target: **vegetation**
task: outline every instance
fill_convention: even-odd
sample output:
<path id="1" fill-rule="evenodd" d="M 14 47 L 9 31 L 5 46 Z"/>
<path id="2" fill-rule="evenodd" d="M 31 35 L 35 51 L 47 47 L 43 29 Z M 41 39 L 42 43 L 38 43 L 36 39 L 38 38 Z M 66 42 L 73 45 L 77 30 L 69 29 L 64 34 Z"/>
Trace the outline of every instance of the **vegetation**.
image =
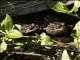
<path id="1" fill-rule="evenodd" d="M 45 33 L 44 32 L 39 35 L 37 34 L 34 35 L 36 36 L 24 36 L 21 32 L 21 25 L 15 24 L 13 24 L 12 17 L 11 19 L 10 15 L 6 14 L 6 16 L 4 20 L 0 23 L 0 53 L 4 53 L 3 52 L 8 50 L 8 48 L 7 47 L 14 44 L 14 45 L 21 46 L 30 45 L 34 46 L 28 49 L 30 51 L 34 50 L 34 48 L 37 49 L 39 49 L 39 46 L 44 46 L 45 49 L 50 49 L 52 48 L 47 48 L 52 46 L 56 43 L 57 44 L 63 44 L 60 42 L 56 41 L 48 35 Z M 59 13 L 63 13 L 71 15 L 76 17 L 80 19 L 80 15 L 76 13 L 79 11 L 80 5 L 80 1 L 79 0 L 75 1 L 74 0 L 74 5 L 71 10 L 68 9 L 66 5 L 66 3 L 65 5 L 62 1 L 58 1 L 52 2 L 49 0 L 47 0 L 48 4 L 49 7 L 55 11 Z M 78 21 L 75 25 L 72 31 L 71 35 L 74 39 L 74 41 L 72 42 L 66 43 L 62 43 L 65 45 L 71 45 L 76 47 L 74 48 L 77 48 L 80 53 L 80 21 Z M 64 60 L 71 60 L 71 57 L 73 54 L 70 56 L 69 55 L 66 48 L 65 50 L 64 48 L 61 59 Z M 33 38 L 35 39 L 28 40 L 25 42 L 14 42 L 11 41 L 17 40 L 15 39 L 20 39 L 21 38 Z M 77 60 L 77 58 L 80 54 L 79 54 L 73 59 L 76 60 Z M 12 42 L 11 44 L 8 42 Z M 74 53 L 73 51 L 72 53 Z"/>
<path id="2" fill-rule="evenodd" d="M 50 8 L 55 11 L 59 13 L 63 13 L 71 15 L 77 17 L 79 20 L 80 18 L 80 13 L 78 14 L 77 12 L 79 11 L 80 12 L 79 10 L 80 6 L 80 0 L 74 0 L 74 1 L 73 5 L 74 4 L 72 8 L 73 9 L 70 9 L 68 8 L 66 3 L 63 3 L 63 0 L 57 1 L 52 2 L 51 0 L 47 0 L 47 3 Z M 74 39 L 74 42 L 68 44 L 70 44 L 76 46 L 76 49 L 77 47 L 80 53 L 80 21 L 78 21 L 74 27 L 72 32 L 71 35 Z M 62 56 L 62 60 L 71 60 L 66 50 L 66 48 L 63 52 Z M 73 2 L 73 1 L 70 1 L 70 3 Z M 74 60 L 76 60 L 75 58 Z M 80 54 L 79 53 L 79 55 L 80 55 Z"/>
<path id="3" fill-rule="evenodd" d="M 31 37 L 27 36 L 23 36 L 23 34 L 19 31 L 21 30 L 21 26 L 17 24 L 14 24 L 13 26 L 13 22 L 10 16 L 11 15 L 6 14 L 6 15 L 5 19 L 1 22 L 0 27 L 1 27 L 0 30 L 0 40 L 1 38 L 0 43 L 1 41 L 0 46 L 0 51 L 1 53 L 6 50 L 8 45 L 7 42 L 11 41 L 15 39 L 24 38 L 31 38 Z M 38 42 L 37 43 L 41 42 L 41 45 L 52 45 L 54 43 L 51 41 L 51 37 L 47 35 L 44 33 L 42 33 L 39 37 L 37 36 L 32 36 L 32 39 L 33 38 L 37 38 L 37 41 L 34 40 L 34 42 Z M 23 43 L 22 43 L 17 42 L 17 43 L 14 44 L 18 45 L 23 45 Z"/>
<path id="4" fill-rule="evenodd" d="M 8 14 L 6 14 L 6 18 L 1 22 L 0 27 L 0 44 L 1 42 L 0 47 L 0 52 L 2 52 L 6 50 L 7 48 L 7 41 L 14 39 L 20 38 L 23 37 L 22 33 L 18 30 L 19 28 L 18 25 L 13 25 L 13 22 L 11 18 Z M 14 28 L 17 27 L 18 29 L 16 29 Z"/>
<path id="5" fill-rule="evenodd" d="M 69 9 L 66 4 L 68 3 L 63 3 L 63 0 L 62 1 L 60 0 L 61 1 L 56 1 L 52 2 L 51 0 L 47 0 L 47 3 L 50 8 L 55 11 L 59 13 L 63 13 L 71 15 L 76 17 L 80 19 L 80 15 L 77 14 L 77 13 L 79 10 L 80 4 L 80 0 L 74 0 L 74 5 L 73 5 L 72 9 Z M 69 1 L 72 2 L 73 2 L 73 1 Z"/>

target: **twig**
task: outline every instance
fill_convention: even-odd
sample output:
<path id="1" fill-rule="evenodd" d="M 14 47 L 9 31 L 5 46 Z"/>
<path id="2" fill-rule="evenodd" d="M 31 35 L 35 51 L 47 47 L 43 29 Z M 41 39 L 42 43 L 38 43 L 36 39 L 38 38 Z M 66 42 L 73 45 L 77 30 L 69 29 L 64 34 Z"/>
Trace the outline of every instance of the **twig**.
<path id="1" fill-rule="evenodd" d="M 36 38 L 37 39 L 39 37 L 35 36 L 23 36 L 23 38 Z"/>
<path id="2" fill-rule="evenodd" d="M 24 55 L 36 56 L 41 57 L 39 56 L 44 56 L 44 55 L 36 53 L 30 52 L 16 52 L 12 51 L 11 53 L 13 54 L 17 54 Z"/>

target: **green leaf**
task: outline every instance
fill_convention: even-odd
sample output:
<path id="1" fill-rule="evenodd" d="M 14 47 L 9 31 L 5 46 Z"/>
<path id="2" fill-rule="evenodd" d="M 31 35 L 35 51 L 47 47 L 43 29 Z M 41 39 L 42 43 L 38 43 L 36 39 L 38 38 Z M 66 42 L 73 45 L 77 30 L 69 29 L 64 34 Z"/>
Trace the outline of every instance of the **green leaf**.
<path id="1" fill-rule="evenodd" d="M 80 51 L 80 43 L 79 45 L 80 39 L 80 21 L 78 21 L 75 26 L 74 25 L 73 32 L 75 29 L 75 33 L 74 31 L 71 35 L 74 39 L 74 43 L 78 43 L 74 45 L 78 48 L 79 48 Z"/>
<path id="2" fill-rule="evenodd" d="M 74 41 L 75 45 L 73 45 L 77 47 L 75 48 L 79 48 L 80 51 L 80 35 L 79 38 L 74 38 Z"/>
<path id="3" fill-rule="evenodd" d="M 62 54 L 62 60 L 71 60 L 68 54 L 66 49 L 65 48 Z"/>
<path id="4" fill-rule="evenodd" d="M 73 30 L 76 30 L 76 34 L 80 36 L 80 21 L 78 21 L 74 27 Z"/>
<path id="5" fill-rule="evenodd" d="M 80 19 L 79 13 L 78 15 L 77 12 L 79 10 L 80 6 L 80 0 L 76 0 L 74 1 L 74 5 L 70 11 L 69 9 L 66 4 L 66 3 L 63 2 L 63 0 L 57 1 L 47 0 L 47 3 L 50 8 L 55 11 L 59 13 L 64 13 L 68 14 L 72 16 L 74 16 Z M 74 12 L 75 12 L 75 13 L 74 14 Z"/>
<path id="6" fill-rule="evenodd" d="M 7 44 L 4 40 L 0 45 L 0 53 L 1 53 L 7 49 Z"/>
<path id="7" fill-rule="evenodd" d="M 54 43 L 51 41 L 51 37 L 49 36 L 44 33 L 43 33 L 40 35 L 41 39 L 41 45 L 52 45 Z"/>
<path id="8" fill-rule="evenodd" d="M 55 11 L 61 13 L 67 13 L 69 10 L 64 3 L 60 1 L 56 1 L 52 2 L 48 0 L 48 6 Z"/>
<path id="9" fill-rule="evenodd" d="M 75 25 L 73 29 L 74 33 L 73 31 L 71 35 L 73 38 L 79 38 L 80 34 L 80 21 L 78 21 Z"/>
<path id="10" fill-rule="evenodd" d="M 11 32 L 6 31 L 6 37 L 9 38 L 13 39 L 22 38 L 23 36 L 23 34 L 19 31 L 14 29 L 14 30 L 9 31 Z"/>
<path id="11" fill-rule="evenodd" d="M 1 22 L 1 28 L 4 30 L 8 30 L 8 31 L 12 29 L 13 25 L 13 22 L 10 16 L 11 15 L 6 14 L 6 15 L 5 19 Z"/>
<path id="12" fill-rule="evenodd" d="M 74 1 L 74 5 L 73 8 L 67 13 L 71 13 L 74 12 L 72 11 L 77 12 L 80 6 L 80 1 Z"/>
<path id="13" fill-rule="evenodd" d="M 55 4 L 52 8 L 53 10 L 58 12 L 67 13 L 68 11 L 68 10 L 64 3 L 60 2 L 57 2 L 56 5 Z"/>
<path id="14" fill-rule="evenodd" d="M 15 24 L 15 28 L 16 26 L 20 31 L 21 29 L 21 25 L 17 24 Z"/>

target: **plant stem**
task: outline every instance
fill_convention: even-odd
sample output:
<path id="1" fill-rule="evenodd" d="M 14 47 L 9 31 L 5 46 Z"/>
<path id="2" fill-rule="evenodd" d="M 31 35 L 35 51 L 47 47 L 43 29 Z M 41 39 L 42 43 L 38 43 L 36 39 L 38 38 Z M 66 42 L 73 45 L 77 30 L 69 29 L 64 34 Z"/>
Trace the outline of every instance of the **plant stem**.
<path id="1" fill-rule="evenodd" d="M 78 18 L 79 20 L 80 18 L 77 14 L 71 14 L 69 15 L 74 16 Z"/>
<path id="2" fill-rule="evenodd" d="M 35 36 L 23 36 L 23 38 L 36 38 L 37 39 L 39 37 Z"/>

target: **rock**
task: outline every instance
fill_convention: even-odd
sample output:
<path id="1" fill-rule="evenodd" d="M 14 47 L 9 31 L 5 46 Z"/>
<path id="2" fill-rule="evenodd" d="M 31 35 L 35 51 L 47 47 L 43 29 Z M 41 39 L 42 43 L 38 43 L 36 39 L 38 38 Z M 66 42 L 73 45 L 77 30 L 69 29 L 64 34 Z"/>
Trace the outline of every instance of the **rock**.
<path id="1" fill-rule="evenodd" d="M 14 1 L 8 0 L 9 1 L 5 0 L 1 0 L 0 3 L 0 16 L 4 16 L 7 12 L 8 13 L 14 16 L 19 16 L 32 13 L 43 11 L 48 9 L 47 5 L 46 5 L 44 0 L 43 1 L 35 0 L 28 1 L 26 0 L 18 0 L 20 1 L 12 0 Z"/>

